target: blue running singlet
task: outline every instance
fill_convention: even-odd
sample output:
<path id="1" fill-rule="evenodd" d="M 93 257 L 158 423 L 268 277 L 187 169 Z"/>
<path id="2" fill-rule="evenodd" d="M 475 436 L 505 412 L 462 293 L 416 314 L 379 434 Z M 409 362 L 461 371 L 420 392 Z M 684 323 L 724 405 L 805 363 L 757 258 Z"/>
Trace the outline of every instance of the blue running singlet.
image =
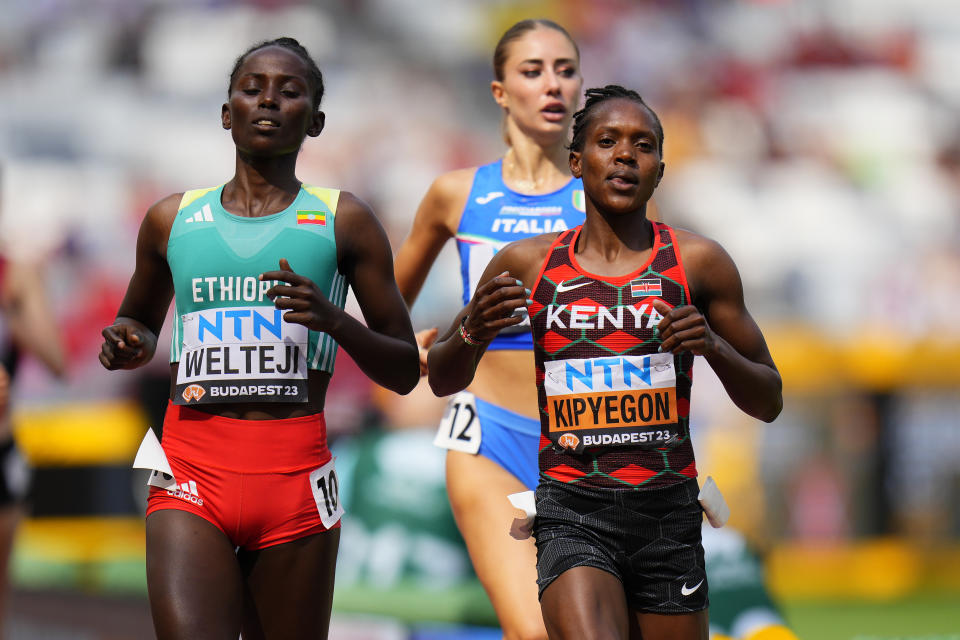
<path id="1" fill-rule="evenodd" d="M 583 223 L 586 215 L 582 180 L 573 178 L 561 189 L 548 194 L 526 195 L 510 190 L 504 183 L 502 176 L 502 159 L 477 168 L 472 187 L 455 236 L 460 257 L 464 306 L 469 302 L 489 261 L 497 251 L 510 242 L 541 234 L 567 230 Z M 522 323 L 501 332 L 489 345 L 488 350 L 533 350 L 529 319 L 525 317 Z"/>

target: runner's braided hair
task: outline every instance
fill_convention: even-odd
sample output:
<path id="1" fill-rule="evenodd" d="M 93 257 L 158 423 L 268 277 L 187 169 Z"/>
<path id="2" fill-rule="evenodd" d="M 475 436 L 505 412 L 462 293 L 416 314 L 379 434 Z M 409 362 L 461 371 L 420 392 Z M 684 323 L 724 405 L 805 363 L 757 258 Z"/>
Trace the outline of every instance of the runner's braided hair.
<path id="1" fill-rule="evenodd" d="M 308 80 L 313 84 L 313 105 L 315 110 L 319 110 L 320 105 L 324 92 L 324 86 L 322 74 L 316 63 L 307 51 L 296 39 L 289 37 L 282 37 L 271 40 L 263 41 L 255 44 L 249 48 L 237 58 L 230 75 L 230 81 L 228 87 L 228 98 L 240 68 L 249 55 L 261 49 L 273 46 L 284 48 L 301 58 L 307 65 L 309 73 Z"/>
<path id="2" fill-rule="evenodd" d="M 585 93 L 586 97 L 584 107 L 573 115 L 573 137 L 568 149 L 575 151 L 582 151 L 585 143 L 585 132 L 590 120 L 590 114 L 598 105 L 610 99 L 621 98 L 635 101 L 644 107 L 653 117 L 655 124 L 655 131 L 658 137 L 658 149 L 662 157 L 664 135 L 662 125 L 658 116 L 645 102 L 637 92 L 618 85 L 608 85 L 602 88 L 588 88 Z"/>

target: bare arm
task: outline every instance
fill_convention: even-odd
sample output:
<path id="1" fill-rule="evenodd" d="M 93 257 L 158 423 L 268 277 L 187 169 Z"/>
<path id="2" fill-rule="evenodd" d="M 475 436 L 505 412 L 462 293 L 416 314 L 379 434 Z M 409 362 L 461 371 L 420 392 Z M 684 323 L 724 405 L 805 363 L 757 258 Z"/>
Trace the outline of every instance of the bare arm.
<path id="1" fill-rule="evenodd" d="M 13 339 L 18 346 L 38 358 L 55 376 L 62 377 L 66 372 L 66 361 L 62 339 L 46 295 L 45 277 L 41 265 L 33 262 L 14 260 L 8 266 L 5 273 L 5 281 L 0 288 L 3 292 L 2 307 Z"/>
<path id="2" fill-rule="evenodd" d="M 301 324 L 312 330 L 326 332 L 346 351 L 373 381 L 398 393 L 405 394 L 412 390 L 420 377 L 416 345 L 407 309 L 395 283 L 389 241 L 380 223 L 367 205 L 348 192 L 341 192 L 336 217 L 336 235 L 339 269 L 353 289 L 366 323 L 362 323 L 329 301 L 308 277 L 294 273 L 285 259 L 280 260 L 280 271 L 266 272 L 260 276 L 262 280 L 278 280 L 287 283 L 273 286 L 266 294 L 274 299 L 277 308 L 286 310 L 284 320 Z"/>
<path id="3" fill-rule="evenodd" d="M 437 256 L 446 242 L 455 235 L 474 177 L 476 169 L 465 169 L 446 173 L 436 179 L 421 202 L 409 234 L 398 251 L 394 264 L 395 276 L 399 290 L 408 307 L 412 307 Z M 438 331 L 435 326 L 416 333 L 420 365 L 420 376 L 427 374 L 427 352 L 436 339 Z"/>
<path id="4" fill-rule="evenodd" d="M 175 194 L 160 201 L 149 209 L 141 225 L 137 241 L 135 270 L 114 324 L 101 331 L 104 339 L 99 358 L 106 369 L 132 369 L 143 365 L 153 357 L 156 347 L 157 338 L 173 296 L 172 276 L 166 258 L 166 245 L 182 194 Z"/>
<path id="5" fill-rule="evenodd" d="M 10 389 L 10 380 L 6 368 L 0 364 L 0 432 L 5 431 L 8 414 Z"/>
<path id="6" fill-rule="evenodd" d="M 473 180 L 476 169 L 465 169 L 444 174 L 436 179 L 421 202 L 409 234 L 397 252 L 394 267 L 398 289 L 409 307 L 413 305 L 436 258 L 445 243 L 455 235 Z"/>
<path id="7" fill-rule="evenodd" d="M 465 388 L 472 382 L 478 364 L 490 341 L 504 328 L 522 322 L 522 315 L 513 315 L 516 310 L 527 306 L 530 290 L 552 240 L 556 234 L 523 239 L 508 245 L 491 259 L 469 304 L 459 312 L 445 333 L 429 351 L 429 384 L 437 396 L 451 395 Z M 466 340 L 460 333 L 462 322 Z"/>
<path id="8" fill-rule="evenodd" d="M 743 412 L 767 422 L 773 421 L 782 409 L 782 382 L 761 331 L 745 306 L 742 285 L 738 270 L 729 255 L 715 242 L 688 232 L 678 231 L 678 240 L 696 306 L 690 305 L 671 309 L 659 300 L 654 305 L 664 317 L 659 326 L 664 350 L 676 353 L 687 351 L 704 356 L 718 376 L 731 399 Z"/>

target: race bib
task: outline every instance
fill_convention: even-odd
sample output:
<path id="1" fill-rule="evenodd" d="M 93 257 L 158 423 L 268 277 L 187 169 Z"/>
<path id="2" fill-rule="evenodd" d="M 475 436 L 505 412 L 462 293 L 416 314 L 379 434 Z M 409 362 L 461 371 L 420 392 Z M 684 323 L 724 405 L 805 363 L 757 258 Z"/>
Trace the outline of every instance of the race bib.
<path id="1" fill-rule="evenodd" d="M 585 447 L 606 446 L 626 446 L 659 447 L 676 440 L 680 435 L 677 407 L 676 374 L 673 354 L 668 353 L 639 356 L 615 356 L 599 358 L 558 360 L 544 363 L 545 375 L 544 379 L 549 425 L 549 437 L 556 445 L 581 453 Z"/>
<path id="2" fill-rule="evenodd" d="M 284 322 L 281 310 L 270 307 L 233 307 L 192 312 L 182 316 L 183 342 L 178 370 L 175 403 L 184 405 L 223 402 L 306 402 L 308 369 L 306 360 L 309 331 L 302 325 Z"/>
<path id="3" fill-rule="evenodd" d="M 446 411 L 440 423 L 434 439 L 434 444 L 439 447 L 474 454 L 478 452 L 481 441 L 481 426 L 477 414 L 475 396 L 471 393 L 464 391 L 453 396 L 448 403 Z"/>
<path id="4" fill-rule="evenodd" d="M 322 524 L 328 529 L 334 526 L 340 519 L 345 512 L 339 496 L 339 483 L 335 468 L 335 458 L 331 458 L 327 463 L 312 472 L 309 476 L 311 488 Z"/>
<path id="5" fill-rule="evenodd" d="M 142 469 L 149 469 L 151 473 L 147 480 L 146 484 L 168 490 L 173 490 L 177 488 L 177 483 L 161 444 L 153 430 L 149 426 L 137 452 L 132 467 Z"/>

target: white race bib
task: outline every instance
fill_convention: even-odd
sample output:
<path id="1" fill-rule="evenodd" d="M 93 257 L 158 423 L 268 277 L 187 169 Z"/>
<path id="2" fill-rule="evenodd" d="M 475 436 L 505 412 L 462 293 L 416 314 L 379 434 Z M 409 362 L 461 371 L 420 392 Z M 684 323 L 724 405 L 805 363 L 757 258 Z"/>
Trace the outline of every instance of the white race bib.
<path id="1" fill-rule="evenodd" d="M 183 341 L 177 377 L 176 404 L 228 402 L 303 402 L 307 400 L 307 348 L 309 332 L 305 326 L 283 321 L 283 311 L 272 307 L 250 307 L 215 308 L 182 315 Z"/>
<path id="2" fill-rule="evenodd" d="M 580 453 L 585 447 L 602 446 L 631 446 L 652 447 L 667 446 L 679 437 L 675 362 L 672 353 L 659 353 L 642 356 L 611 356 L 596 358 L 555 360 L 544 363 L 544 387 L 547 405 L 548 437 L 559 446 Z"/>
<path id="3" fill-rule="evenodd" d="M 509 533 L 514 538 L 518 540 L 523 540 L 527 539 L 532 535 L 534 522 L 536 515 L 536 509 L 535 492 L 531 490 L 508 495 L 507 497 L 513 507 L 518 510 L 516 516 L 511 524 Z"/>
<path id="4" fill-rule="evenodd" d="M 168 490 L 176 489 L 177 483 L 163 449 L 152 428 L 148 428 L 136 455 L 132 467 L 151 470 L 146 484 Z"/>
<path id="5" fill-rule="evenodd" d="M 309 476 L 311 488 L 322 523 L 328 529 L 335 525 L 345 512 L 339 494 L 339 482 L 335 468 L 335 458 L 331 458 L 327 463 L 312 472 Z"/>
<path id="6" fill-rule="evenodd" d="M 481 443 L 481 426 L 477 413 L 475 397 L 472 393 L 464 391 L 453 396 L 449 402 L 445 413 L 439 425 L 434 441 L 435 445 L 442 448 L 460 451 L 471 454 L 477 454 Z"/>

